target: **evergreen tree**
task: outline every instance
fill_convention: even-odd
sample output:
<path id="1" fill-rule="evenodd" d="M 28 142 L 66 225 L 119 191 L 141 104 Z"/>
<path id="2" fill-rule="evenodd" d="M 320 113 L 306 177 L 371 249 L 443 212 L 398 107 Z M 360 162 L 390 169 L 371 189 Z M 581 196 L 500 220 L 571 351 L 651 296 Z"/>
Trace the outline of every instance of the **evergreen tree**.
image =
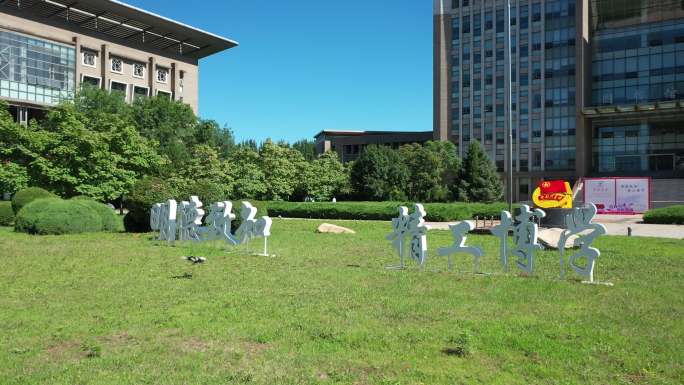
<path id="1" fill-rule="evenodd" d="M 351 179 L 352 189 L 359 199 L 374 200 L 406 200 L 405 192 L 408 186 L 410 174 L 409 170 L 398 151 L 392 149 L 386 146 L 381 146 L 371 145 L 366 148 L 352 166 L 351 173 Z"/>
<path id="2" fill-rule="evenodd" d="M 292 144 L 292 148 L 298 151 L 303 155 L 306 160 L 310 162 L 316 159 L 315 150 L 315 144 L 312 140 L 303 139 L 298 141 L 297 141 Z"/>
<path id="3" fill-rule="evenodd" d="M 469 146 L 464 164 L 463 176 L 461 184 L 468 200 L 474 202 L 493 202 L 503 199 L 503 185 L 494 163 L 489 159 L 482 146 L 479 142 L 473 141 Z"/>

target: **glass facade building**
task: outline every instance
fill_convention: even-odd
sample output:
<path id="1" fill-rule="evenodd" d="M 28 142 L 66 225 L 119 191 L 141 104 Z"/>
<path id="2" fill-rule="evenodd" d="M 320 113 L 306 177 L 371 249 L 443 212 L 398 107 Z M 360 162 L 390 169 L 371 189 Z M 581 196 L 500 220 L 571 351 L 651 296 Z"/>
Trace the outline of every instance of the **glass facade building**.
<path id="1" fill-rule="evenodd" d="M 0 30 L 0 96 L 14 100 L 40 104 L 54 105 L 65 99 L 73 97 L 75 86 L 75 48 L 11 32 Z"/>
<path id="2" fill-rule="evenodd" d="M 514 170 L 521 171 L 552 169 L 557 170 L 574 169 L 575 96 L 575 23 L 574 0 L 549 2 L 517 1 L 511 9 L 511 40 L 509 45 L 507 31 L 507 9 L 505 1 L 493 1 L 453 2 L 451 53 L 451 139 L 464 151 L 472 140 L 480 140 L 495 161 L 500 171 L 504 171 L 504 165 L 509 106 L 506 49 L 510 49 L 512 70 L 511 74 L 512 94 L 511 112 L 513 120 Z"/>
<path id="3" fill-rule="evenodd" d="M 664 0 L 510 0 L 510 18 L 507 0 L 435 0 L 435 139 L 454 141 L 463 156 L 470 141 L 479 140 L 502 173 L 507 170 L 507 140 L 510 115 L 513 137 L 514 199 L 526 200 L 535 183 L 542 179 L 562 178 L 572 182 L 586 176 L 627 176 L 684 177 L 684 127 L 677 119 L 684 111 L 684 3 Z M 509 57 L 511 62 L 510 83 L 508 71 Z"/>

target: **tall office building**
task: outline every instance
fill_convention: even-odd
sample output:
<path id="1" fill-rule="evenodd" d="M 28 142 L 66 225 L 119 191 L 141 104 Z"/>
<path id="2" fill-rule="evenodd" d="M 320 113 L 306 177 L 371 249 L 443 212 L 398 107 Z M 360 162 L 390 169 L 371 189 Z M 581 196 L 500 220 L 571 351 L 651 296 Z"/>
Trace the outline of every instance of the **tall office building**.
<path id="1" fill-rule="evenodd" d="M 139 97 L 158 95 L 182 101 L 198 111 L 199 59 L 236 46 L 236 42 L 114 0 L 91 0 L 83 1 L 57 0 L 0 0 L 0 99 L 9 103 L 11 112 L 19 122 L 26 123 L 30 118 L 42 116 L 47 109 L 63 100 L 71 98 L 84 83 L 120 94 L 127 102 Z"/>
<path id="2" fill-rule="evenodd" d="M 514 200 L 527 200 L 532 189 L 540 179 L 563 178 L 572 182 L 586 176 L 650 176 L 654 178 L 654 200 L 673 201 L 684 200 L 684 195 L 671 194 L 672 186 L 684 190 L 684 130 L 677 119 L 684 104 L 684 62 L 684 2 L 665 0 L 511 0 L 510 17 L 506 0 L 435 0 L 434 5 L 434 138 L 456 142 L 463 156 L 470 141 L 477 140 L 483 144 L 501 172 L 507 171 L 508 126 L 511 121 L 513 137 Z"/>

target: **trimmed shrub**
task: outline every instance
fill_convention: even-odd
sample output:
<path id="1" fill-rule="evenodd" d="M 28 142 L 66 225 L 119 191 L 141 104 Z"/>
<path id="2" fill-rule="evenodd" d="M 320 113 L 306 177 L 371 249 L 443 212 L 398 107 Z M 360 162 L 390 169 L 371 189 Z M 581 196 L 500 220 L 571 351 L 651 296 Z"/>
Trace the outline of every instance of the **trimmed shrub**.
<path id="1" fill-rule="evenodd" d="M 172 199 L 176 196 L 176 192 L 168 183 L 161 179 L 152 177 L 147 177 L 138 181 L 133 187 L 126 200 L 126 205 L 129 212 L 124 218 L 124 227 L 127 232 L 147 232 L 151 231 L 149 222 L 150 210 L 153 204 L 163 202 Z"/>
<path id="2" fill-rule="evenodd" d="M 54 234 L 52 235 L 81 233 L 86 232 L 97 232 L 103 230 L 103 223 L 96 211 L 79 201 L 65 200 L 58 198 L 45 198 L 33 201 L 22 208 L 17 215 L 15 222 L 15 231 L 43 235 Z"/>
<path id="3" fill-rule="evenodd" d="M 95 211 L 99 216 L 102 222 L 103 230 L 109 232 L 117 232 L 122 231 L 122 223 L 115 211 L 108 206 L 104 204 L 85 197 L 80 196 L 72 198 L 72 200 L 88 207 Z"/>
<path id="4" fill-rule="evenodd" d="M 0 226 L 11 226 L 14 221 L 14 212 L 12 208 L 11 202 L 7 201 L 2 201 L 0 204 Z"/>
<path id="5" fill-rule="evenodd" d="M 676 205 L 667 207 L 654 209 L 648 211 L 643 215 L 643 219 L 645 223 L 654 224 L 684 224 L 684 205 Z"/>
<path id="6" fill-rule="evenodd" d="M 297 218 L 332 219 L 379 220 L 389 220 L 398 216 L 398 207 L 402 205 L 407 206 L 412 211 L 413 203 L 403 202 L 339 202 L 335 203 L 329 202 L 268 202 L 268 208 L 270 215 Z M 499 217 L 502 210 L 507 209 L 507 205 L 503 203 L 490 203 L 492 204 L 456 202 L 452 203 L 429 203 L 423 204 L 427 212 L 426 220 L 439 222 L 471 219 L 476 216 Z"/>
<path id="7" fill-rule="evenodd" d="M 37 199 L 46 198 L 56 198 L 57 196 L 44 189 L 36 187 L 30 187 L 25 189 L 19 190 L 14 196 L 12 200 L 12 207 L 15 214 L 17 214 L 24 206 Z"/>

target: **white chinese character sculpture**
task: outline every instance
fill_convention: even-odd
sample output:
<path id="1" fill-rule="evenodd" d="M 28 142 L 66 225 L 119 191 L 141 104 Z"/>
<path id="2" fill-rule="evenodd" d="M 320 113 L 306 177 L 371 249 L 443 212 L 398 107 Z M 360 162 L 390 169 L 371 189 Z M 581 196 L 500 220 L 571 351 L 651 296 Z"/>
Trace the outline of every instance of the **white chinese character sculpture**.
<path id="1" fill-rule="evenodd" d="M 203 229 L 201 227 L 204 214 L 204 210 L 200 208 L 204 206 L 197 196 L 191 196 L 190 201 L 184 201 L 181 203 L 180 216 L 180 232 L 179 241 L 201 241 Z"/>
<path id="2" fill-rule="evenodd" d="M 591 222 L 597 212 L 596 206 L 592 203 L 588 203 L 583 207 L 578 207 L 574 208 L 571 214 L 565 216 L 566 228 L 561 235 L 558 245 L 560 252 L 560 257 L 561 279 L 565 279 L 565 261 L 564 257 L 566 240 L 571 236 L 579 233 L 579 237 L 573 242 L 581 248 L 568 258 L 568 263 L 573 269 L 578 274 L 585 278 L 590 283 L 594 283 L 593 274 L 596 260 L 600 255 L 600 251 L 590 246 L 597 237 L 606 233 L 606 229 L 603 225 Z M 586 258 L 586 264 L 577 264 L 581 258 Z M 586 233 L 587 230 L 591 230 L 590 232 Z"/>
<path id="3" fill-rule="evenodd" d="M 457 224 L 449 226 L 455 243 L 450 247 L 443 247 L 438 250 L 439 256 L 448 256 L 448 266 L 449 270 L 452 270 L 452 254 L 459 253 L 464 253 L 471 254 L 473 258 L 474 273 L 480 273 L 479 261 L 483 254 L 482 250 L 479 248 L 465 245 L 466 241 L 467 233 L 471 231 L 475 228 L 474 224 L 470 221 L 464 221 Z"/>
<path id="4" fill-rule="evenodd" d="M 243 220 L 241 225 L 233 236 L 231 232 L 232 221 L 236 218 L 232 212 L 232 203 L 228 201 L 214 203 L 210 208 L 210 212 L 205 219 L 205 226 L 202 226 L 202 219 L 205 213 L 202 208 L 202 203 L 196 196 L 192 196 L 190 201 L 183 201 L 179 210 L 175 200 L 170 200 L 164 204 L 159 203 L 152 205 L 150 217 L 150 224 L 152 229 L 160 232 L 159 240 L 166 240 L 172 244 L 176 238 L 177 233 L 180 241 L 199 241 L 223 239 L 231 245 L 247 244 L 254 238 L 264 238 L 264 252 L 257 255 L 268 256 L 268 239 L 272 222 L 271 218 L 265 216 L 255 219 L 257 209 L 248 202 L 242 202 L 241 216 Z M 177 209 L 179 213 L 179 226 L 176 225 L 176 217 Z"/>
<path id="5" fill-rule="evenodd" d="M 150 223 L 151 229 L 159 232 L 158 240 L 165 241 L 172 245 L 176 238 L 176 222 L 177 204 L 175 200 L 169 200 L 165 203 L 157 203 L 151 208 Z"/>
<path id="6" fill-rule="evenodd" d="M 409 217 L 408 230 L 411 237 L 410 246 L 410 257 L 416 261 L 423 268 L 426 260 L 427 250 L 427 239 L 426 235 L 429 229 L 429 228 L 425 223 L 424 219 L 426 212 L 422 204 L 415 204 L 414 212 Z"/>
<path id="7" fill-rule="evenodd" d="M 500 260 L 505 272 L 508 272 L 508 256 L 509 252 L 508 247 L 508 235 L 510 230 L 514 228 L 514 223 L 511 214 L 507 211 L 502 211 L 501 215 L 500 224 L 494 227 L 490 230 L 492 234 L 500 239 Z"/>
<path id="8" fill-rule="evenodd" d="M 160 229 L 161 217 L 161 213 L 163 209 L 163 204 L 159 203 L 155 203 L 151 209 L 150 216 L 150 228 L 154 231 L 159 231 Z"/>
<path id="9" fill-rule="evenodd" d="M 404 247 L 406 238 L 409 232 L 408 224 L 410 219 L 408 212 L 408 208 L 404 206 L 399 206 L 399 216 L 392 219 L 392 232 L 386 236 L 386 239 L 392 241 L 392 245 L 397 249 L 400 257 L 400 265 L 395 267 L 403 269 L 404 267 Z"/>
<path id="10" fill-rule="evenodd" d="M 207 226 L 206 237 L 209 240 L 216 240 L 221 239 L 232 245 L 237 245 L 238 241 L 232 234 L 231 223 L 237 217 L 232 212 L 232 202 L 228 201 L 223 202 L 216 202 L 210 207 L 210 211 L 205 220 L 206 228 Z"/>
<path id="11" fill-rule="evenodd" d="M 263 237 L 264 239 L 264 252 L 259 255 L 268 256 L 267 248 L 267 242 L 270 235 L 270 228 L 272 224 L 272 221 L 270 217 L 264 216 L 258 219 L 254 219 L 257 213 L 257 208 L 253 206 L 247 201 L 242 202 L 241 215 L 242 222 L 236 231 L 235 237 L 240 244 L 248 244 L 253 239 Z"/>
<path id="12" fill-rule="evenodd" d="M 388 266 L 388 268 L 397 268 L 402 269 L 405 267 L 404 262 L 404 251 L 406 243 L 406 237 L 410 235 L 409 252 L 409 256 L 414 260 L 423 268 L 425 262 L 427 251 L 427 239 L 426 235 L 429 228 L 424 223 L 425 210 L 422 204 L 415 204 L 414 212 L 409 215 L 407 207 L 403 206 L 399 207 L 399 216 L 392 219 L 392 225 L 393 231 L 385 237 L 386 239 L 392 241 L 392 245 L 397 249 L 400 257 L 400 266 Z"/>
<path id="13" fill-rule="evenodd" d="M 535 209 L 531 211 L 529 206 L 525 205 L 521 205 L 520 214 L 515 217 L 517 223 L 514 228 L 514 242 L 516 246 L 512 251 L 512 255 L 517 257 L 516 264 L 519 268 L 529 274 L 532 274 L 534 270 L 534 259 L 536 251 L 541 249 L 541 246 L 537 243 L 538 225 L 531 219 L 535 218 L 540 219 L 546 216 L 545 212 L 539 209 Z"/>

